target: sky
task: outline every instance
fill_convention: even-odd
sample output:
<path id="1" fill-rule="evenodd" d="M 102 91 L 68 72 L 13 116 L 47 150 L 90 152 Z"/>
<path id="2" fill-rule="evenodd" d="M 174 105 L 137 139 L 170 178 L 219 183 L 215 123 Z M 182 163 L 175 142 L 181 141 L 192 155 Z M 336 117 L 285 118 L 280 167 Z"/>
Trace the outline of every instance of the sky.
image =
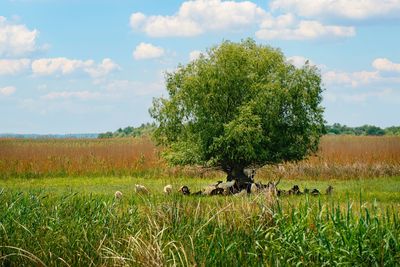
<path id="1" fill-rule="evenodd" d="M 205 0 L 182 1 L 168 0 L 118 0 L 0 0 L 0 133 L 36 133 L 40 134 L 93 133 L 113 131 L 121 127 L 134 126 L 151 121 L 148 111 L 154 97 L 167 96 L 164 86 L 164 73 L 197 58 L 201 53 L 225 40 L 238 41 L 251 37 L 258 43 L 281 49 L 289 62 L 300 67 L 308 60 L 320 69 L 324 88 L 322 104 L 325 108 L 325 120 L 330 124 L 337 122 L 351 126 L 370 124 L 385 127 L 400 124 L 400 0 L 303 0 L 239 1 Z"/>

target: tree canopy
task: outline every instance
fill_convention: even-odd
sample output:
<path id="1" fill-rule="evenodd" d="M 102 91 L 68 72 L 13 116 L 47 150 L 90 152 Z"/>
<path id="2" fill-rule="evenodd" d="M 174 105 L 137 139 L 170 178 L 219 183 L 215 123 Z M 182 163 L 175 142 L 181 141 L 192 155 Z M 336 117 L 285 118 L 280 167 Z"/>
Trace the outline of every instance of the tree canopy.
<path id="1" fill-rule="evenodd" d="M 157 143 L 164 146 L 164 156 L 170 163 L 179 165 L 198 164 L 208 167 L 217 167 L 225 171 L 230 178 L 244 179 L 243 170 L 249 167 L 256 167 L 288 161 L 297 161 L 317 150 L 320 137 L 324 130 L 323 109 L 320 104 L 322 99 L 321 77 L 318 68 L 307 63 L 302 68 L 297 68 L 288 61 L 280 50 L 258 44 L 252 38 L 237 43 L 225 41 L 209 50 L 199 58 L 185 65 L 181 65 L 174 71 L 166 74 L 166 86 L 168 97 L 154 99 L 150 112 L 157 125 L 154 135 Z"/>

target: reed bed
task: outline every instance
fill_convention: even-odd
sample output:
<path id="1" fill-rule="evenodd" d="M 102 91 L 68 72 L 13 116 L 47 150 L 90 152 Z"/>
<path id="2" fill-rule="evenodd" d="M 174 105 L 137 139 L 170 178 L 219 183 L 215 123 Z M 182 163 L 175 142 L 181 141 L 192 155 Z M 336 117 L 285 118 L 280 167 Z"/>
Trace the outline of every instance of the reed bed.
<path id="1" fill-rule="evenodd" d="M 65 139 L 61 140 L 55 139 L 36 140 L 16 139 L 0 139 L 0 178 L 5 179 L 15 177 L 24 178 L 86 176 L 112 176 L 145 175 L 149 177 L 192 176 L 197 177 L 221 177 L 223 173 L 196 168 L 181 168 L 168 166 L 160 156 L 160 151 L 149 138 L 123 138 L 121 139 L 95 139 L 89 140 Z M 262 179 L 275 179 L 281 177 L 296 179 L 304 178 L 323 179 L 345 179 L 375 177 L 396 176 L 400 175 L 400 137 L 390 136 L 371 137 L 367 136 L 323 136 L 318 153 L 301 162 L 267 166 L 258 171 L 258 177 Z"/>
<path id="2" fill-rule="evenodd" d="M 389 206 L 383 208 L 351 200 L 341 203 L 327 199 L 300 197 L 294 202 L 262 196 L 242 197 L 218 197 L 214 198 L 152 195 L 143 197 L 134 195 L 116 201 L 111 196 L 73 193 L 51 194 L 41 191 L 22 192 L 6 190 L 0 193 L 0 266 L 267 266 L 271 265 L 310 266 L 352 265 L 363 266 L 396 266 L 400 259 L 400 225 L 398 210 Z"/>

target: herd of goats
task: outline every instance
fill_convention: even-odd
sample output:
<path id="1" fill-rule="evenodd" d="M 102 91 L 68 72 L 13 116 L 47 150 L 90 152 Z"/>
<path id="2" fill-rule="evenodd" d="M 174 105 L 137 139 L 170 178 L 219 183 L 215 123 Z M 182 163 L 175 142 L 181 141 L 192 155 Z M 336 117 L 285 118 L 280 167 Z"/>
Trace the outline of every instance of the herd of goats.
<path id="1" fill-rule="evenodd" d="M 218 181 L 217 183 L 205 186 L 202 190 L 192 193 L 187 185 L 181 186 L 177 192 L 184 195 L 201 195 L 205 196 L 224 195 L 224 196 L 231 195 L 239 196 L 244 195 L 259 193 L 264 193 L 273 196 L 296 195 L 309 194 L 313 196 L 317 196 L 321 194 L 318 189 L 309 189 L 305 188 L 302 193 L 298 185 L 294 185 L 291 189 L 287 191 L 282 189 L 278 189 L 277 187 L 280 181 L 276 182 L 268 182 L 267 184 L 257 183 L 253 181 L 248 183 L 238 184 L 236 180 L 226 182 Z M 135 184 L 135 192 L 138 194 L 149 194 L 149 190 L 143 185 Z M 170 184 L 165 186 L 163 190 L 164 194 L 169 194 L 173 193 L 173 188 Z M 327 195 L 331 195 L 333 192 L 333 188 L 330 184 L 325 192 Z M 115 194 L 115 198 L 119 199 L 122 198 L 122 192 L 116 190 Z"/>

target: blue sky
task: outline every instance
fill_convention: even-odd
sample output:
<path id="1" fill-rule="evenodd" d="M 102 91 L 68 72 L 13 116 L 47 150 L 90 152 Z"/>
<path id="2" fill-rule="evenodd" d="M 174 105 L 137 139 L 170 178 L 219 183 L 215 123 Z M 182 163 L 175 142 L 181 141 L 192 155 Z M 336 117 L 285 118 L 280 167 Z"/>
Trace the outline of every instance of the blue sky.
<path id="1" fill-rule="evenodd" d="M 280 48 L 293 64 L 300 66 L 307 60 L 319 67 L 323 78 L 325 117 L 328 123 L 338 122 L 352 126 L 372 124 L 384 127 L 400 124 L 400 0 L 312 0 L 234 1 L 210 0 L 178 1 L 170 0 L 166 1 L 56 0 L 0 0 L 0 133 L 73 133 L 102 132 L 150 121 L 148 111 L 153 97 L 165 96 L 163 72 L 172 70 L 180 63 L 185 64 L 208 48 L 225 40 L 237 41 L 250 37 L 261 43 Z"/>

